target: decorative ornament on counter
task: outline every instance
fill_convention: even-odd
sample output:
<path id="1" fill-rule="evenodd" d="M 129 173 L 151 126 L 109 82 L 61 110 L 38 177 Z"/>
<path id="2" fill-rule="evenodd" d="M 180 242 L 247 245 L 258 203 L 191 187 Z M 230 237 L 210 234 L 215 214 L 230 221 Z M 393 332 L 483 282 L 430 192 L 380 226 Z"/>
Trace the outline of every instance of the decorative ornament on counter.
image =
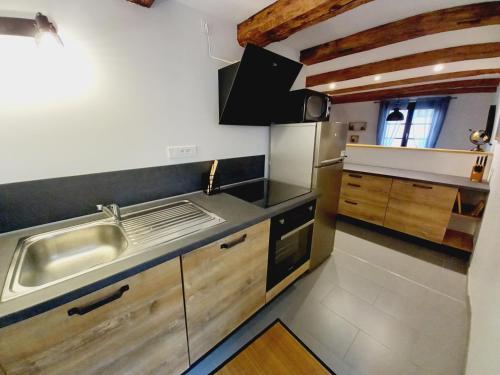
<path id="1" fill-rule="evenodd" d="M 481 148 L 481 146 L 489 143 L 490 137 L 486 132 L 485 130 L 475 130 L 469 129 L 470 133 L 469 138 L 471 143 L 477 146 L 470 151 L 476 151 L 481 152 L 485 151 Z"/>

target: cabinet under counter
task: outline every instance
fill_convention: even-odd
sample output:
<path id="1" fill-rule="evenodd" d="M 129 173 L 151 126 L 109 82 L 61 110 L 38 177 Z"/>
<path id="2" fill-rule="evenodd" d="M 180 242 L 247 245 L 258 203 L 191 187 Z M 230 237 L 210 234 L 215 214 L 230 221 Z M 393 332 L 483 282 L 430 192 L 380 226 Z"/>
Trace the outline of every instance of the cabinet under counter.
<path id="1" fill-rule="evenodd" d="M 390 229 L 466 252 L 472 252 L 473 248 L 475 229 L 470 227 L 480 224 L 479 216 L 472 220 L 470 215 L 462 215 L 457 213 L 457 208 L 462 204 L 461 197 L 465 195 L 474 203 L 479 202 L 485 203 L 490 186 L 486 183 L 471 182 L 468 178 L 415 171 L 406 171 L 397 169 L 345 163 L 339 207 L 339 214 Z M 465 225 L 459 223 L 464 220 L 466 221 Z"/>

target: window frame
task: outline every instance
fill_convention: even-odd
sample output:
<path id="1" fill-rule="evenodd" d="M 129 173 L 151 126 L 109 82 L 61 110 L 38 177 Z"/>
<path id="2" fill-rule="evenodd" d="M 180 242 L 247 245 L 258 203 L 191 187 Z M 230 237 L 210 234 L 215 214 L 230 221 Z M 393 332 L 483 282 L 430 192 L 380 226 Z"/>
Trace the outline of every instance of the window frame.
<path id="1" fill-rule="evenodd" d="M 412 123 L 415 110 L 416 106 L 416 101 L 412 101 L 408 103 L 407 110 L 408 111 L 403 132 L 403 136 L 401 142 L 401 147 L 407 147 L 408 142 Z"/>

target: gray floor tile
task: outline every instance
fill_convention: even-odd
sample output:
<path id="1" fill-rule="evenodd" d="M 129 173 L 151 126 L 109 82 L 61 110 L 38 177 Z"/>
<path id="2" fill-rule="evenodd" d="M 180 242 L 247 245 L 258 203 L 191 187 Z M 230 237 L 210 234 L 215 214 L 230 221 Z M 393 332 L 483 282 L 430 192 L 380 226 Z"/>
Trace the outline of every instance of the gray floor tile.
<path id="1" fill-rule="evenodd" d="M 353 344 L 349 350 L 345 358 L 346 363 L 361 375 L 399 375 L 405 371 L 407 372 L 416 367 L 415 365 L 402 359 L 389 349 L 365 333 L 361 331 L 357 336 Z"/>
<path id="2" fill-rule="evenodd" d="M 458 375 L 462 374 L 464 366 L 465 356 L 458 356 L 448 351 L 433 337 L 421 335 L 412 353 L 411 361 L 424 369 L 440 375 Z"/>
<path id="3" fill-rule="evenodd" d="M 400 356 L 409 357 L 411 349 L 413 348 L 418 337 L 417 331 L 394 317 L 361 300 L 340 288 L 333 290 L 323 301 L 325 305 L 364 331 L 384 345 L 390 348 Z"/>
<path id="4" fill-rule="evenodd" d="M 328 272 L 328 276 L 333 283 L 341 287 L 356 296 L 370 303 L 374 303 L 381 290 L 381 286 L 379 284 L 364 277 L 343 267 L 336 262 L 334 257 L 331 257 L 326 264 L 326 268 L 331 272 Z"/>
<path id="5" fill-rule="evenodd" d="M 294 331 L 302 331 L 306 332 L 330 350 L 331 353 L 341 357 L 343 357 L 352 343 L 359 329 L 324 306 L 318 303 L 312 303 L 300 306 L 297 311 L 290 314 L 285 315 L 284 322 Z"/>
<path id="6" fill-rule="evenodd" d="M 428 288 L 425 287 L 407 278 L 370 263 L 362 259 L 353 256 L 339 249 L 336 249 L 332 257 L 337 264 L 352 271 L 365 278 L 377 284 L 397 293 L 417 299 L 421 299 L 426 295 Z"/>

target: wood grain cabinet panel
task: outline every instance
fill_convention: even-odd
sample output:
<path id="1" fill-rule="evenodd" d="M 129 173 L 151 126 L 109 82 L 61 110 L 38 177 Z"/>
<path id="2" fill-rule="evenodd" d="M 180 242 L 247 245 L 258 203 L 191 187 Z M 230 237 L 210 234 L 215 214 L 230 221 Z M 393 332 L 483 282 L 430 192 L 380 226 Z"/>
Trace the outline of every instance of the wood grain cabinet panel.
<path id="1" fill-rule="evenodd" d="M 435 242 L 442 243 L 451 214 L 456 197 L 458 189 L 451 187 L 413 181 L 406 181 L 394 179 L 390 195 L 384 226 L 402 232 Z"/>
<path id="2" fill-rule="evenodd" d="M 352 199 L 341 196 L 339 203 L 339 213 L 343 215 L 351 217 L 371 223 L 379 225 L 383 225 L 385 217 L 387 204 L 370 203 L 365 201 Z"/>
<path id="3" fill-rule="evenodd" d="M 379 225 L 383 225 L 392 182 L 392 178 L 349 172 L 343 172 L 341 191 L 341 196 L 339 204 L 339 213 L 348 216 L 375 224 Z"/>
<path id="4" fill-rule="evenodd" d="M 18 323 L 0 329 L 0 368 L 7 374 L 180 374 L 189 367 L 183 302 L 180 260 L 176 258 L 64 305 Z M 73 308 L 87 306 L 115 294 L 119 289 L 129 287 L 122 296 L 83 315 L 76 314 L 69 316 L 68 311 Z"/>
<path id="5" fill-rule="evenodd" d="M 386 205 L 387 203 L 392 183 L 392 178 L 379 176 L 348 172 L 344 172 L 342 180 L 341 194 L 346 198 L 349 198 L 357 200 L 363 200 L 372 203 L 376 203 Z"/>
<path id="6" fill-rule="evenodd" d="M 182 256 L 183 277 L 184 281 L 186 314 L 191 364 L 196 361 L 253 314 L 265 304 L 268 248 L 270 222 L 267 220 L 202 248 Z"/>

